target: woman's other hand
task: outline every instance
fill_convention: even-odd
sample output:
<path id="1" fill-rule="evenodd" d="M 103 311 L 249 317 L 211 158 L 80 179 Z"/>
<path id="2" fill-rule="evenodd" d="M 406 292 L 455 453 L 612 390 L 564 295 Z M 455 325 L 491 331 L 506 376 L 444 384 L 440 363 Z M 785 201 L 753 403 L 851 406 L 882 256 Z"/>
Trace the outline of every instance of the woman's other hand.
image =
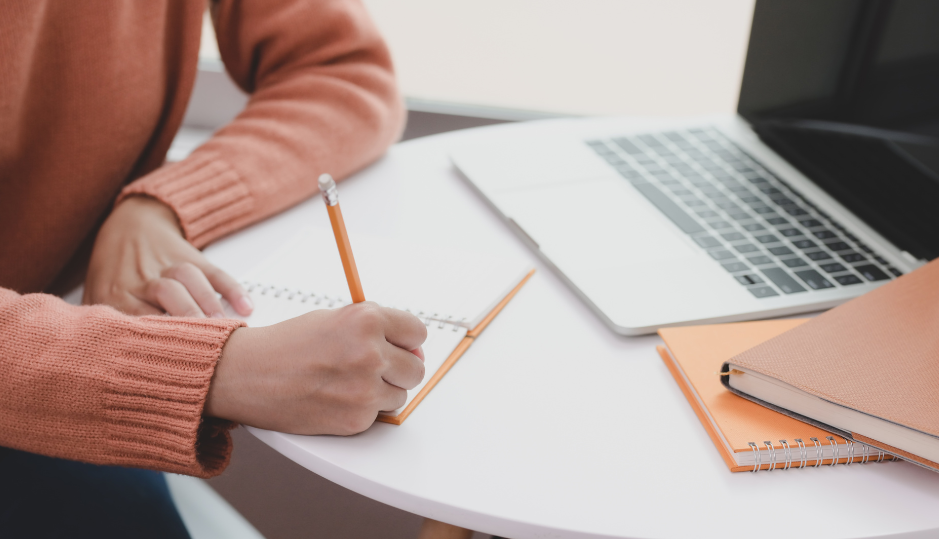
<path id="1" fill-rule="evenodd" d="M 156 199 L 134 196 L 122 201 L 106 220 L 96 238 L 85 284 L 83 303 L 89 304 L 108 304 L 127 314 L 137 315 L 158 314 L 193 317 L 224 317 L 223 309 L 218 293 L 242 316 L 250 315 L 253 307 L 249 296 L 237 281 L 208 262 L 202 253 L 184 238 L 174 211 Z"/>

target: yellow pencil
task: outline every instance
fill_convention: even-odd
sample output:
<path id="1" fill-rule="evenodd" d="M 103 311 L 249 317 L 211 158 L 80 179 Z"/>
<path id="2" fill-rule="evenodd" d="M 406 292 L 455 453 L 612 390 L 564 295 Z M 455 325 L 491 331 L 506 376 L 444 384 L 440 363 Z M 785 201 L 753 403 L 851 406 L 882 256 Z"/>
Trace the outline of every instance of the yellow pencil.
<path id="1" fill-rule="evenodd" d="M 344 223 L 338 199 L 338 193 L 335 182 L 330 174 L 322 174 L 317 181 L 326 205 L 346 277 L 353 303 L 357 303 L 365 301 L 364 293 L 355 262 L 347 232 Z"/>

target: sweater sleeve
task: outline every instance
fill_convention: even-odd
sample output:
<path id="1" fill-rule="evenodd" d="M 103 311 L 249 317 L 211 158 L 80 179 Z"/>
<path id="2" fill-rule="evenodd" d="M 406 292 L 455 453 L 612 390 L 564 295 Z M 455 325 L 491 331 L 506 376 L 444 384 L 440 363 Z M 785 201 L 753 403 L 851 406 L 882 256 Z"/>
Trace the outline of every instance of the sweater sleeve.
<path id="1" fill-rule="evenodd" d="M 244 111 L 183 161 L 159 169 L 127 186 L 121 195 L 144 194 L 158 199 L 175 209 L 188 240 L 200 248 L 226 234 L 278 212 L 316 193 L 316 178 L 325 171 L 341 179 L 379 157 L 400 134 L 406 113 L 398 93 L 388 50 L 360 0 L 269 0 L 250 2 L 219 0 L 211 6 L 220 52 L 229 74 L 251 97 Z"/>
<path id="2" fill-rule="evenodd" d="M 42 294 L 20 295 L 0 287 L 0 445 L 49 456 L 100 464 L 139 467 L 206 477 L 220 473 L 227 464 L 231 453 L 230 422 L 201 417 L 213 371 L 229 334 L 244 323 L 233 320 L 125 316 L 106 306 L 72 306 L 53 296 Z"/>

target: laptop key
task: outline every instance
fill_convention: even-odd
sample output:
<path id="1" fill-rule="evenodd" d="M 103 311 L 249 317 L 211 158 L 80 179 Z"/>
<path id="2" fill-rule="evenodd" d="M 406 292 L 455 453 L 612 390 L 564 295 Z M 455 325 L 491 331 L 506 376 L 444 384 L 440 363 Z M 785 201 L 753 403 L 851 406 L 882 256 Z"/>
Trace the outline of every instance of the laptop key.
<path id="1" fill-rule="evenodd" d="M 751 232 L 755 232 L 760 231 L 766 229 L 761 224 L 755 223 L 750 223 L 752 224 L 747 224 L 743 225 L 744 229 Z"/>
<path id="2" fill-rule="evenodd" d="M 777 237 L 771 234 L 767 234 L 763 235 L 758 235 L 754 237 L 761 243 L 765 244 L 770 243 L 774 243 L 780 241 Z"/>
<path id="3" fill-rule="evenodd" d="M 792 228 L 787 228 L 789 229 L 780 229 L 779 232 L 783 235 L 787 237 L 801 236 L 803 234 L 800 230 Z"/>
<path id="4" fill-rule="evenodd" d="M 727 241 L 738 241 L 746 239 L 746 236 L 738 232 L 729 232 L 721 234 L 721 237 Z"/>
<path id="5" fill-rule="evenodd" d="M 815 219 L 803 219 L 799 221 L 804 227 L 808 228 L 812 228 L 822 226 L 822 223 Z"/>
<path id="6" fill-rule="evenodd" d="M 761 255 L 759 256 L 748 257 L 747 259 L 751 264 L 759 266 L 760 265 L 765 265 L 773 263 L 772 259 L 766 256 Z"/>
<path id="7" fill-rule="evenodd" d="M 826 247 L 833 251 L 840 251 L 849 250 L 850 246 L 847 243 L 838 241 L 840 242 L 825 243 Z"/>
<path id="8" fill-rule="evenodd" d="M 782 262 L 788 267 L 793 268 L 807 266 L 808 262 L 800 258 L 791 258 L 787 259 L 783 259 Z"/>
<path id="9" fill-rule="evenodd" d="M 815 290 L 830 288 L 835 286 L 827 280 L 815 270 L 801 270 L 794 273 L 800 278 L 811 288 Z"/>
<path id="10" fill-rule="evenodd" d="M 782 208 L 791 216 L 797 216 L 806 215 L 809 213 L 800 207 L 796 206 L 786 206 Z"/>
<path id="11" fill-rule="evenodd" d="M 852 263 L 862 262 L 868 260 L 864 256 L 858 253 L 851 251 L 852 252 L 841 253 L 839 256 L 847 262 Z"/>
<path id="12" fill-rule="evenodd" d="M 614 138 L 613 141 L 622 149 L 629 154 L 640 154 L 645 153 L 641 149 L 634 145 L 629 139 L 625 138 Z"/>
<path id="13" fill-rule="evenodd" d="M 740 253 L 748 253 L 760 251 L 757 246 L 750 244 L 746 243 L 744 244 L 734 246 L 735 250 Z"/>
<path id="14" fill-rule="evenodd" d="M 708 254 L 717 261 L 731 259 L 736 257 L 732 253 L 726 250 L 720 249 L 708 251 Z"/>
<path id="15" fill-rule="evenodd" d="M 808 249 L 818 247 L 815 243 L 810 240 L 795 240 L 791 243 L 798 248 L 803 249 Z"/>
<path id="16" fill-rule="evenodd" d="M 766 268 L 761 270 L 763 274 L 786 294 L 804 292 L 807 290 L 786 273 L 783 269 L 776 267 L 771 268 Z"/>
<path id="17" fill-rule="evenodd" d="M 738 261 L 726 261 L 722 262 L 722 266 L 729 272 L 734 273 L 751 269 L 747 265 Z"/>
<path id="18" fill-rule="evenodd" d="M 771 224 L 775 226 L 782 225 L 788 225 L 789 221 L 784 218 L 776 216 L 774 217 L 765 216 L 766 221 Z"/>
<path id="19" fill-rule="evenodd" d="M 710 236 L 701 236 L 693 238 L 696 243 L 705 249 L 722 246 L 720 241 Z"/>
<path id="20" fill-rule="evenodd" d="M 872 265 L 864 265 L 862 266 L 856 266 L 855 270 L 862 274 L 867 279 L 870 281 L 890 280 L 890 277 L 876 266 Z"/>
<path id="21" fill-rule="evenodd" d="M 835 273 L 848 270 L 846 267 L 839 263 L 829 263 L 825 264 L 820 264 L 820 268 L 829 273 Z"/>
<path id="22" fill-rule="evenodd" d="M 836 276 L 834 278 L 839 284 L 847 286 L 848 285 L 859 284 L 863 282 L 860 278 L 852 274 Z"/>
<path id="23" fill-rule="evenodd" d="M 779 294 L 775 290 L 770 287 L 766 286 L 749 287 L 748 290 L 757 298 L 762 298 L 774 296 L 778 296 Z"/>
<path id="24" fill-rule="evenodd" d="M 749 214 L 742 212 L 733 212 L 735 213 L 730 213 L 729 216 L 736 221 L 739 221 L 748 220 L 751 218 Z"/>
<path id="25" fill-rule="evenodd" d="M 887 267 L 887 270 L 891 273 L 896 277 L 899 277 L 903 275 L 901 271 L 896 268 L 892 267 Z"/>
<path id="26" fill-rule="evenodd" d="M 703 218 L 708 218 L 719 217 L 718 213 L 711 210 L 697 210 L 696 213 L 699 216 Z"/>
<path id="27" fill-rule="evenodd" d="M 712 221 L 708 223 L 710 227 L 718 230 L 721 229 L 729 228 L 733 225 L 725 221 L 720 220 L 718 221 Z"/>
<path id="28" fill-rule="evenodd" d="M 651 184 L 646 183 L 633 186 L 642 194 L 677 226 L 687 234 L 694 234 L 705 231 L 703 227 L 667 196 L 657 187 Z"/>
<path id="29" fill-rule="evenodd" d="M 793 252 L 792 250 L 786 247 L 775 247 L 768 249 L 772 254 L 779 256 L 791 255 Z"/>
<path id="30" fill-rule="evenodd" d="M 822 251 L 815 252 L 805 253 L 806 256 L 812 260 L 816 261 L 830 259 L 831 255 L 826 252 Z"/>
<path id="31" fill-rule="evenodd" d="M 823 240 L 832 238 L 836 238 L 837 236 L 836 234 L 826 229 L 821 230 L 812 232 L 813 235 L 819 239 Z"/>
<path id="32" fill-rule="evenodd" d="M 771 207 L 767 206 L 762 206 L 764 207 L 760 207 L 754 208 L 754 211 L 760 214 L 764 214 L 775 213 L 775 209 Z"/>
<path id="33" fill-rule="evenodd" d="M 765 282 L 762 278 L 757 275 L 753 274 L 735 275 L 735 279 L 742 284 L 746 285 L 761 284 Z"/>

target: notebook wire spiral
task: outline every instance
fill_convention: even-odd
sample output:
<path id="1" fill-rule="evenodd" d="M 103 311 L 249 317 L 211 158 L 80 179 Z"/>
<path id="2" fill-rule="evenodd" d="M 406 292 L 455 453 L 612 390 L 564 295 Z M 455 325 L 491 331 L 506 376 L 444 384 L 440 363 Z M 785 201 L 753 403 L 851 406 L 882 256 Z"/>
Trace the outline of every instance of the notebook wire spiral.
<path id="1" fill-rule="evenodd" d="M 248 293 L 257 293 L 262 296 L 302 303 L 310 303 L 316 307 L 333 309 L 346 306 L 352 303 L 340 295 L 334 296 L 312 292 L 307 292 L 297 289 L 275 286 L 253 281 L 243 281 L 242 284 Z M 465 326 L 466 318 L 458 319 L 450 315 L 442 315 L 438 313 L 427 313 L 422 310 L 413 310 L 408 307 L 401 308 L 396 306 L 386 305 L 386 307 L 394 308 L 408 312 L 414 315 L 423 322 L 425 326 L 435 325 L 439 329 L 451 328 L 455 332 Z"/>
<path id="2" fill-rule="evenodd" d="M 803 468 L 809 466 L 817 468 L 823 465 L 832 466 L 838 464 L 840 460 L 845 459 L 844 465 L 849 465 L 856 461 L 862 464 L 873 462 L 896 461 L 903 460 L 864 444 L 857 443 L 844 439 L 842 445 L 838 443 L 833 436 L 825 436 L 829 443 L 824 445 L 817 437 L 809 437 L 814 447 L 809 446 L 800 437 L 793 440 L 799 447 L 792 446 L 785 440 L 778 440 L 782 447 L 777 450 L 772 441 L 763 441 L 765 449 L 761 449 L 760 445 L 754 442 L 747 442 L 754 455 L 754 466 L 751 472 L 760 471 L 767 464 L 766 472 L 778 469 L 787 470 L 794 467 Z M 826 446 L 831 448 L 831 456 L 826 457 L 823 450 Z M 861 455 L 857 457 L 855 446 L 860 446 Z M 843 444 L 845 450 L 845 456 L 841 457 L 841 448 Z M 764 452 L 767 456 L 764 463 Z M 807 464 L 811 461 L 815 462 L 811 465 Z"/>

